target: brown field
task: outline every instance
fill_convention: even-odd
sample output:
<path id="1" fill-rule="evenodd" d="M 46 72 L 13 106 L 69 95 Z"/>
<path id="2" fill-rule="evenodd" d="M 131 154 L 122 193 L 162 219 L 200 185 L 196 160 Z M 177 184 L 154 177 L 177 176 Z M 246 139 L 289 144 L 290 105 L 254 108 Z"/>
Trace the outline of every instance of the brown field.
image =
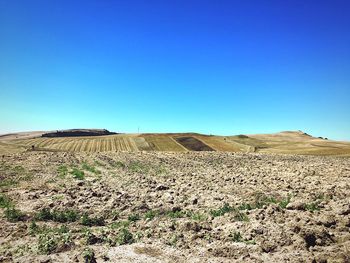
<path id="1" fill-rule="evenodd" d="M 0 262 L 96 262 L 144 262 L 148 263 L 175 262 L 211 263 L 256 262 L 350 262 L 350 159 L 345 157 L 324 156 L 286 155 L 266 153 L 218 152 L 168 152 L 151 150 L 139 152 L 112 152 L 115 147 L 132 149 L 134 142 L 142 144 L 143 137 L 119 136 L 107 138 L 62 140 L 55 144 L 48 140 L 34 139 L 42 147 L 55 145 L 62 149 L 71 149 L 71 152 L 26 151 L 21 153 L 6 154 L 0 159 Z M 150 138 L 157 145 L 171 143 L 164 139 Z M 112 149 L 112 151 L 96 153 L 96 149 Z M 78 152 L 82 150 L 91 150 L 94 152 Z"/>

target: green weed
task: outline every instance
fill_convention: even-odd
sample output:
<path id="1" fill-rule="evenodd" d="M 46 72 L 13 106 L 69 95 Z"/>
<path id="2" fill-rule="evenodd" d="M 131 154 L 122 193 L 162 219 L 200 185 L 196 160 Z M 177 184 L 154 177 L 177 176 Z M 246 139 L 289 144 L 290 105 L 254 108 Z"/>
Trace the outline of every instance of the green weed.
<path id="1" fill-rule="evenodd" d="M 117 222 L 113 222 L 110 226 L 111 229 L 114 229 L 125 228 L 129 227 L 130 223 L 130 221 L 119 221 Z"/>
<path id="2" fill-rule="evenodd" d="M 116 243 L 120 245 L 128 244 L 132 244 L 134 241 L 133 235 L 132 234 L 128 229 L 124 228 L 122 228 L 119 232 L 116 239 Z"/>
<path id="3" fill-rule="evenodd" d="M 50 254 L 50 253 L 62 250 L 72 245 L 72 241 L 70 232 L 66 233 L 65 233 L 46 232 L 48 233 L 43 233 L 39 235 L 38 242 L 38 251 L 43 254 Z"/>
<path id="4" fill-rule="evenodd" d="M 140 220 L 140 216 L 137 214 L 133 214 L 128 216 L 128 220 L 131 222 L 135 222 L 139 220 Z"/>
<path id="5" fill-rule="evenodd" d="M 158 213 L 159 212 L 150 210 L 146 212 L 144 218 L 149 220 L 153 220 L 158 214 Z"/>
<path id="6" fill-rule="evenodd" d="M 85 248 L 82 255 L 83 255 L 84 262 L 87 263 L 94 263 L 96 262 L 95 255 L 94 251 L 90 248 Z"/>
<path id="7" fill-rule="evenodd" d="M 313 203 L 305 204 L 305 208 L 304 206 L 305 210 L 312 212 L 321 210 L 320 209 L 320 208 L 318 204 L 318 202 L 311 202 Z"/>
<path id="8" fill-rule="evenodd" d="M 7 207 L 4 213 L 5 215 L 5 216 L 9 222 L 15 222 L 23 220 L 25 216 L 20 210 L 16 209 L 13 207 Z"/>
<path id="9" fill-rule="evenodd" d="M 203 221 L 207 220 L 207 216 L 206 214 L 198 213 L 193 213 L 191 216 L 192 219 L 196 221 Z"/>
<path id="10" fill-rule="evenodd" d="M 234 211 L 234 208 L 230 206 L 226 203 L 221 208 L 214 210 L 210 210 L 210 212 L 209 212 L 211 216 L 216 217 L 221 216 L 227 213 Z"/>
<path id="11" fill-rule="evenodd" d="M 249 218 L 246 213 L 242 212 L 238 210 L 239 211 L 235 211 L 234 219 L 237 221 L 241 221 L 248 222 L 249 220 Z"/>
<path id="12" fill-rule="evenodd" d="M 0 195 L 0 207 L 3 208 L 7 208 L 11 206 L 12 206 L 11 200 L 8 197 L 4 195 Z"/>
<path id="13" fill-rule="evenodd" d="M 86 214 L 84 214 L 81 219 L 81 224 L 85 226 L 101 226 L 105 225 L 105 222 L 103 217 L 90 217 Z"/>
<path id="14" fill-rule="evenodd" d="M 82 165 L 82 169 L 93 173 L 96 174 L 101 174 L 101 171 L 97 170 L 95 167 L 91 166 L 84 162 Z"/>
<path id="15" fill-rule="evenodd" d="M 63 223 L 70 222 L 74 222 L 78 220 L 79 216 L 78 212 L 77 212 L 73 210 L 67 210 L 61 211 L 53 210 L 51 211 L 50 209 L 44 208 L 36 214 L 35 218 L 36 220 L 45 221 L 49 221 L 49 220 Z"/>
<path id="16" fill-rule="evenodd" d="M 60 165 L 57 169 L 57 171 L 60 177 L 64 178 L 68 173 L 68 167 L 65 165 Z"/>
<path id="17" fill-rule="evenodd" d="M 75 178 L 80 180 L 84 180 L 85 176 L 84 171 L 82 171 L 76 168 L 73 168 L 71 172 L 70 172 L 73 176 Z"/>

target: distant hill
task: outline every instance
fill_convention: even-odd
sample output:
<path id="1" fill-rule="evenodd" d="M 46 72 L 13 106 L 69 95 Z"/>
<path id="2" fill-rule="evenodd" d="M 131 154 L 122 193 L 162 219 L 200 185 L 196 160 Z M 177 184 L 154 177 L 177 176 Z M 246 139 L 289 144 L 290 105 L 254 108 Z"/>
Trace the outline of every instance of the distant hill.
<path id="1" fill-rule="evenodd" d="M 350 143 L 330 140 L 319 137 L 314 137 L 301 131 L 286 131 L 270 134 L 262 134 L 223 136 L 209 135 L 194 133 L 157 133 L 135 134 L 118 134 L 101 129 L 73 129 L 47 132 L 28 132 L 9 134 L 0 136 L 0 153 L 4 153 L 21 152 L 30 150 L 43 151 L 91 152 L 118 151 L 170 151 L 175 152 L 200 151 L 254 152 L 294 154 L 329 155 L 333 155 L 350 156 Z"/>
<path id="2" fill-rule="evenodd" d="M 40 136 L 45 137 L 50 137 L 48 138 L 57 137 L 72 137 L 91 136 L 96 136 L 111 135 L 116 134 L 118 133 L 107 131 L 109 130 L 103 129 L 70 129 L 66 130 L 57 130 L 59 131 L 45 133 Z"/>

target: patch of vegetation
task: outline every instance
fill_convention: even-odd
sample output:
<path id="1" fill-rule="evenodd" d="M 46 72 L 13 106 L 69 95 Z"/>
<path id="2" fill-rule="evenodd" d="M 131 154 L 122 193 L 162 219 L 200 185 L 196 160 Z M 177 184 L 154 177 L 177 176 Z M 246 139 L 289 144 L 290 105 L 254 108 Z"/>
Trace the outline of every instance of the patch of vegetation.
<path id="1" fill-rule="evenodd" d="M 101 171 L 97 170 L 95 167 L 91 166 L 84 162 L 82 165 L 82 169 L 93 173 L 96 174 L 101 174 Z"/>
<path id="2" fill-rule="evenodd" d="M 64 195 L 54 195 L 56 196 L 52 196 L 51 199 L 54 200 L 60 200 L 64 199 Z"/>
<path id="3" fill-rule="evenodd" d="M 244 243 L 253 245 L 256 244 L 254 240 L 248 240 L 243 238 L 240 232 L 231 232 L 229 236 L 233 242 L 244 242 Z"/>
<path id="4" fill-rule="evenodd" d="M 63 251 L 70 247 L 72 244 L 72 240 L 70 232 L 66 233 L 48 232 L 46 233 L 39 234 L 38 243 L 38 251 L 43 254 L 50 254 L 50 253 Z"/>
<path id="5" fill-rule="evenodd" d="M 23 166 L 17 165 L 13 167 L 12 170 L 14 172 L 17 174 L 22 174 L 26 172 L 25 168 Z"/>
<path id="6" fill-rule="evenodd" d="M 4 179 L 0 181 L 0 188 L 7 188 L 12 187 L 18 185 L 19 181 L 18 183 L 18 180 L 7 178 L 8 179 Z"/>
<path id="7" fill-rule="evenodd" d="M 12 203 L 10 199 L 6 196 L 1 194 L 0 197 L 0 207 L 3 208 L 8 208 L 13 205 L 12 204 Z"/>
<path id="8" fill-rule="evenodd" d="M 68 173 L 68 167 L 65 165 L 60 165 L 57 169 L 57 171 L 60 177 L 64 178 Z"/>
<path id="9" fill-rule="evenodd" d="M 279 206 L 284 209 L 285 209 L 290 202 L 291 201 L 291 197 L 289 194 L 288 197 L 284 199 L 279 200 Z"/>
<path id="10" fill-rule="evenodd" d="M 125 228 L 129 227 L 130 223 L 130 221 L 119 221 L 117 222 L 113 222 L 110 226 L 111 229 L 114 229 Z"/>
<path id="11" fill-rule="evenodd" d="M 193 213 L 191 216 L 192 219 L 196 221 L 204 221 L 208 219 L 206 218 L 208 218 L 206 214 L 200 213 Z"/>
<path id="12" fill-rule="evenodd" d="M 81 224 L 85 226 L 104 226 L 105 224 L 104 218 L 102 217 L 90 217 L 86 214 L 84 214 L 81 219 Z"/>
<path id="13" fill-rule="evenodd" d="M 120 245 L 128 244 L 132 244 L 134 241 L 133 235 L 132 234 L 128 229 L 124 228 L 121 228 L 119 232 L 116 239 L 116 243 Z"/>
<path id="14" fill-rule="evenodd" d="M 154 171 L 156 175 L 161 176 L 167 175 L 168 171 L 163 165 L 159 165 L 161 166 L 154 167 Z"/>
<path id="15" fill-rule="evenodd" d="M 67 210 L 61 211 L 53 210 L 51 211 L 50 209 L 44 208 L 37 213 L 35 217 L 36 220 L 45 221 L 50 221 L 48 220 L 64 223 L 69 222 L 73 222 L 77 221 L 79 217 L 79 213 L 74 210 Z"/>
<path id="16" fill-rule="evenodd" d="M 312 202 L 308 204 L 305 204 L 304 209 L 305 207 L 305 210 L 312 212 L 318 211 L 320 210 L 319 203 L 317 202 Z"/>
<path id="17" fill-rule="evenodd" d="M 235 221 L 241 221 L 248 222 L 249 220 L 249 218 L 246 213 L 242 212 L 238 210 L 236 212 L 235 210 L 235 214 L 234 217 Z"/>
<path id="18" fill-rule="evenodd" d="M 178 235 L 174 234 L 175 235 L 172 235 L 168 243 L 170 245 L 174 247 L 175 247 L 179 239 Z"/>
<path id="19" fill-rule="evenodd" d="M 144 216 L 145 219 L 152 220 L 158 215 L 158 212 L 156 211 L 150 210 L 146 212 Z"/>
<path id="20" fill-rule="evenodd" d="M 182 218 L 186 216 L 186 213 L 183 211 L 179 210 L 177 211 L 170 211 L 166 213 L 168 217 L 173 218 Z"/>
<path id="21" fill-rule="evenodd" d="M 209 212 L 211 216 L 216 217 L 221 216 L 227 213 L 234 211 L 234 208 L 230 206 L 229 206 L 226 202 L 223 206 L 215 210 L 210 210 L 210 212 Z"/>
<path id="22" fill-rule="evenodd" d="M 238 205 L 238 209 L 241 210 L 251 210 L 255 208 L 250 204 L 248 203 L 242 203 L 239 207 Z"/>
<path id="23" fill-rule="evenodd" d="M 94 160 L 94 164 L 101 167 L 104 167 L 107 166 L 103 163 L 97 160 Z"/>
<path id="24" fill-rule="evenodd" d="M 85 248 L 82 255 L 83 255 L 84 262 L 87 263 L 96 263 L 96 260 L 94 251 L 90 248 Z"/>
<path id="25" fill-rule="evenodd" d="M 243 238 L 240 232 L 232 232 L 234 233 L 230 233 L 229 237 L 231 238 L 233 242 L 242 242 L 243 240 Z"/>
<path id="26" fill-rule="evenodd" d="M 254 203 L 243 203 L 239 206 L 238 207 L 239 210 L 246 210 L 261 209 L 264 205 L 275 204 L 280 205 L 278 206 L 284 209 L 290 203 L 291 197 L 289 194 L 288 197 L 284 198 L 278 199 L 272 196 L 268 196 L 260 193 L 255 196 L 255 200 Z"/>
<path id="27" fill-rule="evenodd" d="M 73 168 L 71 172 L 69 173 L 72 174 L 74 178 L 81 180 L 84 180 L 85 176 L 85 175 L 84 171 L 82 171 L 77 168 Z"/>
<path id="28" fill-rule="evenodd" d="M 140 216 L 137 214 L 133 214 L 128 216 L 128 220 L 131 222 L 135 222 L 139 220 L 140 220 Z"/>
<path id="29" fill-rule="evenodd" d="M 69 229 L 66 225 L 62 225 L 59 227 L 50 227 L 43 225 L 45 226 L 39 226 L 35 221 L 31 221 L 30 225 L 29 226 L 29 234 L 33 236 L 37 235 L 38 234 L 42 234 L 53 233 L 60 234 L 69 233 L 70 230 Z"/>
<path id="30" fill-rule="evenodd" d="M 119 161 L 116 161 L 111 164 L 111 165 L 116 168 L 125 168 L 126 166 L 123 162 Z"/>
<path id="31" fill-rule="evenodd" d="M 8 206 L 10 207 L 7 207 L 4 213 L 4 214 L 6 218 L 9 222 L 13 222 L 22 221 L 24 219 L 25 215 L 19 210 L 12 206 Z"/>
<path id="32" fill-rule="evenodd" d="M 141 162 L 137 161 L 134 161 L 129 163 L 128 168 L 131 172 L 138 173 L 146 173 L 150 171 L 150 166 Z"/>

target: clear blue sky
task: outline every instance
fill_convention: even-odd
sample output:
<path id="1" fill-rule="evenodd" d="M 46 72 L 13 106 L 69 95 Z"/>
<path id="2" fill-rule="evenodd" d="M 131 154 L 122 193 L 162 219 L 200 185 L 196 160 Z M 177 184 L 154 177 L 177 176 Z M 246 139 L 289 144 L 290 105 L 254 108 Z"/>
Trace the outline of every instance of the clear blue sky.
<path id="1" fill-rule="evenodd" d="M 69 128 L 106 128 L 114 131 L 136 132 L 139 126 L 141 132 L 178 132 L 191 131 L 215 134 L 265 133 L 286 130 L 302 130 L 317 136 L 350 140 L 350 1 L 281 0 L 226 0 L 157 0 L 97 1 L 0 0 L 0 133 L 16 131 L 64 129 Z"/>

